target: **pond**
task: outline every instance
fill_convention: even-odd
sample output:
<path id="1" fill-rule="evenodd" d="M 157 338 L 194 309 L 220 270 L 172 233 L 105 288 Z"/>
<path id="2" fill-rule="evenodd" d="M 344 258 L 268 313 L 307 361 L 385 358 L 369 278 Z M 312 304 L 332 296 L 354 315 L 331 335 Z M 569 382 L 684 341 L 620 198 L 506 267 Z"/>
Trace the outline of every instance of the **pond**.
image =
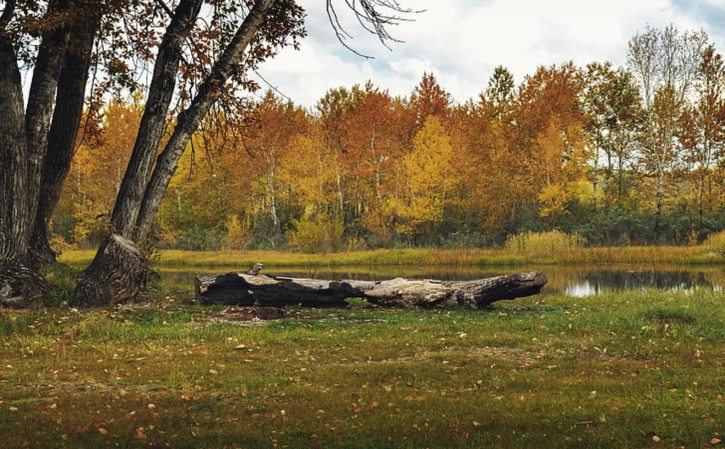
<path id="1" fill-rule="evenodd" d="M 440 279 L 445 280 L 467 280 L 525 271 L 542 271 L 549 280 L 543 291 L 561 293 L 575 297 L 595 295 L 605 291 L 620 290 L 639 291 L 652 288 L 687 292 L 699 289 L 725 292 L 725 266 L 651 266 L 615 264 L 616 265 L 586 265 L 570 266 L 548 265 L 539 266 L 535 265 L 492 267 L 381 266 L 323 267 L 277 267 L 265 269 L 263 273 L 284 276 L 339 280 L 345 279 L 364 280 L 381 280 L 395 277 Z M 166 268 L 161 270 L 162 282 L 182 287 L 192 288 L 194 275 L 238 271 L 240 267 L 202 267 L 193 269 L 184 268 L 172 269 Z"/>

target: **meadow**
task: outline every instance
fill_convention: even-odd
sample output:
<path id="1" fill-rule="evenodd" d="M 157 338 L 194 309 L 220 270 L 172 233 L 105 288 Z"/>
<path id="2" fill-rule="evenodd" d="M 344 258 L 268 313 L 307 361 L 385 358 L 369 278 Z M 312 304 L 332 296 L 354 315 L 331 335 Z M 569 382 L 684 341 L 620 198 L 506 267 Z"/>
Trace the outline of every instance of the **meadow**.
<path id="1" fill-rule="evenodd" d="M 384 309 L 357 302 L 345 309 L 291 309 L 284 319 L 261 322 L 236 322 L 229 310 L 196 304 L 188 290 L 161 285 L 147 304 L 92 310 L 56 308 L 0 312 L 0 447 L 59 448 L 485 448 L 681 448 L 720 447 L 725 415 L 725 304 L 721 293 L 698 290 L 690 294 L 653 290 L 642 292 L 611 292 L 585 298 L 573 298 L 551 293 L 494 305 L 490 310 L 468 310 L 446 307 L 423 310 Z"/>

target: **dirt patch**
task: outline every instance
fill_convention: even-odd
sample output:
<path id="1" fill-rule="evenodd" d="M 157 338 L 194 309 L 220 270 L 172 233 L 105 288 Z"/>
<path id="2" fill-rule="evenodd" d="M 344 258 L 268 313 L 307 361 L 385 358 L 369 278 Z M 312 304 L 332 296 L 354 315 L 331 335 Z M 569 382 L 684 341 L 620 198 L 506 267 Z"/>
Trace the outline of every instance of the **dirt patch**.
<path id="1" fill-rule="evenodd" d="M 692 324 L 696 321 L 694 318 L 686 315 L 675 313 L 657 312 L 659 313 L 654 314 L 651 319 L 654 321 L 667 324 Z"/>
<path id="2" fill-rule="evenodd" d="M 214 319 L 219 321 L 238 322 L 268 321 L 281 319 L 292 316 L 296 316 L 294 312 L 287 311 L 281 308 L 271 307 L 230 307 L 217 314 L 213 315 Z"/>

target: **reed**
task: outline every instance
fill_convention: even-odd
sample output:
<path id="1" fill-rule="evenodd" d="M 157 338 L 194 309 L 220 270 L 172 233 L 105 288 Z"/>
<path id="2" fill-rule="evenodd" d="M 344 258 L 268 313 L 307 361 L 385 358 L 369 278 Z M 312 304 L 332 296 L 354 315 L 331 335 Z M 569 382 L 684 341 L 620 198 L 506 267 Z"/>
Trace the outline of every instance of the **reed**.
<path id="1" fill-rule="evenodd" d="M 641 264 L 678 264 L 682 265 L 709 264 L 725 264 L 725 256 L 720 252 L 714 252 L 710 246 L 663 246 L 607 247 L 560 246 L 547 249 L 546 244 L 541 243 L 534 247 L 489 249 L 444 249 L 422 248 L 386 249 L 315 254 L 280 251 L 201 251 L 161 250 L 158 267 L 246 267 L 260 261 L 269 267 L 378 266 L 389 265 L 472 266 L 505 266 L 531 264 L 541 265 L 556 264 L 609 264 L 618 263 Z M 88 250 L 76 250 L 63 253 L 59 261 L 77 267 L 86 266 L 92 259 L 95 252 Z"/>

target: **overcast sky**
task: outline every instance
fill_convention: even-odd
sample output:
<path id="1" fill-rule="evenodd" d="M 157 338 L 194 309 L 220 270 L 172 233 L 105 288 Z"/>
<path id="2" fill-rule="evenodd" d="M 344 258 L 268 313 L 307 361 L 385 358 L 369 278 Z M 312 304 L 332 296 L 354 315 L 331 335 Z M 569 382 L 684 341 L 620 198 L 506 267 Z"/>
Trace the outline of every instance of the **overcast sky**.
<path id="1" fill-rule="evenodd" d="M 289 48 L 260 68 L 260 75 L 297 103 L 312 107 L 328 88 L 364 83 L 367 79 L 396 95 L 407 95 L 419 81 L 423 72 L 432 72 L 457 101 L 465 101 L 483 91 L 495 65 L 503 65 L 513 72 L 517 82 L 537 67 L 572 60 L 578 65 L 607 60 L 619 65 L 626 63 L 627 40 L 647 25 L 663 27 L 672 22 L 681 29 L 704 29 L 721 54 L 725 46 L 725 0 L 418 0 L 399 0 L 402 5 L 427 11 L 414 16 L 414 20 L 390 29 L 391 35 L 405 42 L 391 44 L 392 52 L 343 16 L 354 39 L 349 42 L 357 51 L 376 57 L 371 61 L 357 56 L 340 46 L 328 21 L 323 0 L 299 0 L 308 12 L 306 23 L 308 34 L 298 52 Z M 334 0 L 340 13 L 344 13 L 344 0 Z"/>

